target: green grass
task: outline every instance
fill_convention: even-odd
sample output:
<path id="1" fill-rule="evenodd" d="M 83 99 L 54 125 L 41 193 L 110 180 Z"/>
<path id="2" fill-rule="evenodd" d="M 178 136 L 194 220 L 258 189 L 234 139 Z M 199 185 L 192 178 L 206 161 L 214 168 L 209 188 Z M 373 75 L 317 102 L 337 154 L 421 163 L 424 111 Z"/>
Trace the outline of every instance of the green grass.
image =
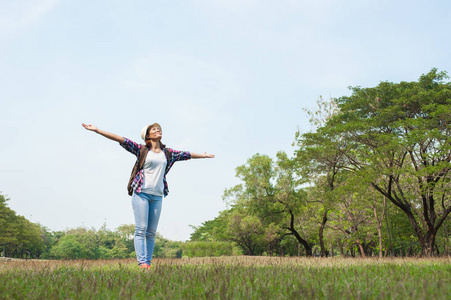
<path id="1" fill-rule="evenodd" d="M 99 299 L 123 298 L 130 299 L 254 299 L 441 299 L 448 299 L 451 294 L 451 258 L 425 259 L 351 259 L 331 258 L 319 259 L 263 257 L 225 257 L 219 258 L 167 259 L 154 259 L 154 269 L 150 271 L 138 269 L 134 260 L 98 261 L 13 261 L 0 263 L 0 299 Z"/>

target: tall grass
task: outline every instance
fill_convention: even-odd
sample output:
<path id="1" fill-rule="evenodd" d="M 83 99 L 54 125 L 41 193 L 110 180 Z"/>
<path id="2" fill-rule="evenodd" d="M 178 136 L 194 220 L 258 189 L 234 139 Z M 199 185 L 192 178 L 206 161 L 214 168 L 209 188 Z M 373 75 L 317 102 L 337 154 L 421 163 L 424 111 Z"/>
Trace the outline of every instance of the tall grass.
<path id="1" fill-rule="evenodd" d="M 451 294 L 451 258 L 427 259 L 352 259 L 330 258 L 319 259 L 264 257 L 222 257 L 218 258 L 154 259 L 154 269 L 147 271 L 138 269 L 134 260 L 59 261 L 12 261 L 0 263 L 0 299 L 7 299 L 99 299 L 121 298 L 130 299 L 148 298 L 163 299 L 303 299 L 307 298 L 322 299 L 448 299 Z"/>

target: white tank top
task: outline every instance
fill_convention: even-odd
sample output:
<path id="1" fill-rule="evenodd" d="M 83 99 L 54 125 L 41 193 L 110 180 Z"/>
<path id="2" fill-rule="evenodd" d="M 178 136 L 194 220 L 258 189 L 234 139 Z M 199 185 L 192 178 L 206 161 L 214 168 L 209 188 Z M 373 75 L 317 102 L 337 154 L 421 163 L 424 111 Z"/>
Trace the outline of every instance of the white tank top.
<path id="1" fill-rule="evenodd" d="M 156 153 L 150 150 L 149 149 L 143 168 L 144 180 L 143 185 L 141 191 L 145 193 L 150 194 L 157 196 L 164 196 L 164 186 L 163 181 L 165 170 L 167 163 L 166 157 L 163 151 Z"/>

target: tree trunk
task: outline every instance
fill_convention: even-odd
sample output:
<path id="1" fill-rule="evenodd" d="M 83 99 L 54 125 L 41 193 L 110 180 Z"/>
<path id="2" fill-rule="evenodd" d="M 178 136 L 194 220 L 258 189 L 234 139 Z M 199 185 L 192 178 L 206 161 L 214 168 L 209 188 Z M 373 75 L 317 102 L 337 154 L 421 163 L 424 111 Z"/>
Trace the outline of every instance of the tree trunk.
<path id="1" fill-rule="evenodd" d="M 376 218 L 377 228 L 379 239 L 379 258 L 382 258 L 382 232 L 381 227 L 382 229 L 382 223 L 377 213 L 376 204 L 376 200 L 374 200 L 374 206 L 373 206 L 375 218 Z M 385 196 L 384 198 L 384 211 L 385 209 Z"/>
<path id="2" fill-rule="evenodd" d="M 289 229 L 296 238 L 298 241 L 298 242 L 304 246 L 306 252 L 306 256 L 310 257 L 313 255 L 312 248 L 308 243 L 307 241 L 303 239 L 295 229 L 289 228 L 291 229 Z"/>
<path id="3" fill-rule="evenodd" d="M 344 247 L 343 243 L 339 242 L 339 247 L 340 255 L 341 257 L 345 257 L 345 253 L 343 247 L 344 249 Z"/>
<path id="4" fill-rule="evenodd" d="M 306 252 L 306 256 L 311 257 L 312 255 L 312 248 L 307 241 L 303 239 L 295 229 L 294 226 L 294 215 L 291 210 L 289 212 L 291 216 L 290 225 L 291 226 L 286 228 L 295 236 L 295 237 L 298 241 L 298 242 L 304 246 Z"/>
<path id="5" fill-rule="evenodd" d="M 434 256 L 435 240 L 438 228 L 438 225 L 434 228 L 429 228 L 425 233 L 422 228 L 419 227 L 412 213 L 410 212 L 411 213 L 407 213 L 407 214 L 412 225 L 415 231 L 421 246 L 422 251 L 421 256 L 424 257 L 432 257 Z"/>
<path id="6" fill-rule="evenodd" d="M 429 232 L 428 232 L 425 237 L 423 237 L 420 241 L 422 252 L 421 256 L 426 257 L 432 257 L 434 256 L 435 240 L 436 233 L 434 231 L 433 233 Z"/>
<path id="7" fill-rule="evenodd" d="M 386 223 L 389 240 L 389 252 L 391 257 L 393 257 L 394 253 L 393 249 L 392 234 L 391 228 L 388 219 L 388 211 L 386 210 L 386 206 L 384 206 L 384 218 Z M 384 203 L 386 202 L 386 198 L 384 195 Z"/>
<path id="8" fill-rule="evenodd" d="M 356 243 L 358 246 L 359 251 L 362 257 L 365 258 L 366 258 L 365 250 L 361 242 L 360 243 L 360 239 L 358 239 L 357 238 Z"/>
<path id="9" fill-rule="evenodd" d="M 382 242 L 382 232 L 381 227 L 379 224 L 377 230 L 378 230 L 379 242 L 379 253 L 378 257 L 381 258 L 382 258 L 383 247 Z"/>
<path id="10" fill-rule="evenodd" d="M 434 254 L 435 240 L 437 232 L 445 220 L 451 212 L 451 206 L 445 209 L 439 219 L 436 213 L 433 205 L 435 202 L 431 195 L 423 195 L 423 213 L 417 215 L 427 226 L 425 229 L 421 228 L 412 211 L 410 205 L 397 198 L 397 196 L 392 192 L 393 188 L 391 186 L 388 191 L 385 191 L 375 184 L 372 184 L 374 188 L 380 192 L 390 200 L 395 205 L 401 209 L 407 216 L 416 234 L 421 245 L 422 251 L 421 256 L 426 257 L 432 257 Z"/>
<path id="11" fill-rule="evenodd" d="M 323 239 L 324 229 L 325 225 L 328 219 L 327 218 L 328 211 L 326 208 L 323 216 L 319 231 L 319 239 L 321 251 L 321 257 L 326 257 L 326 250 L 324 244 L 324 237 Z"/>

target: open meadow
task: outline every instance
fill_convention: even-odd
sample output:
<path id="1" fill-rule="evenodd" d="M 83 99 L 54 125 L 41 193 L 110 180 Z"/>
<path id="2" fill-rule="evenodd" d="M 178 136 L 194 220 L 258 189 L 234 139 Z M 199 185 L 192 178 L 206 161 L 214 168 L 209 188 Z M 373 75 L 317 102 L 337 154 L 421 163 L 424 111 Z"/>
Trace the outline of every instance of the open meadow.
<path id="1" fill-rule="evenodd" d="M 449 299 L 451 292 L 451 258 L 422 259 L 418 258 L 371 259 L 339 258 L 307 258 L 247 257 L 234 257 L 166 259 L 155 259 L 153 270 L 139 270 L 134 260 L 29 261 L 18 260 L 0 261 L 0 299 L 20 299 L 24 298 L 39 299 L 109 299 L 113 298 L 140 299 L 150 298 L 157 299 Z"/>

